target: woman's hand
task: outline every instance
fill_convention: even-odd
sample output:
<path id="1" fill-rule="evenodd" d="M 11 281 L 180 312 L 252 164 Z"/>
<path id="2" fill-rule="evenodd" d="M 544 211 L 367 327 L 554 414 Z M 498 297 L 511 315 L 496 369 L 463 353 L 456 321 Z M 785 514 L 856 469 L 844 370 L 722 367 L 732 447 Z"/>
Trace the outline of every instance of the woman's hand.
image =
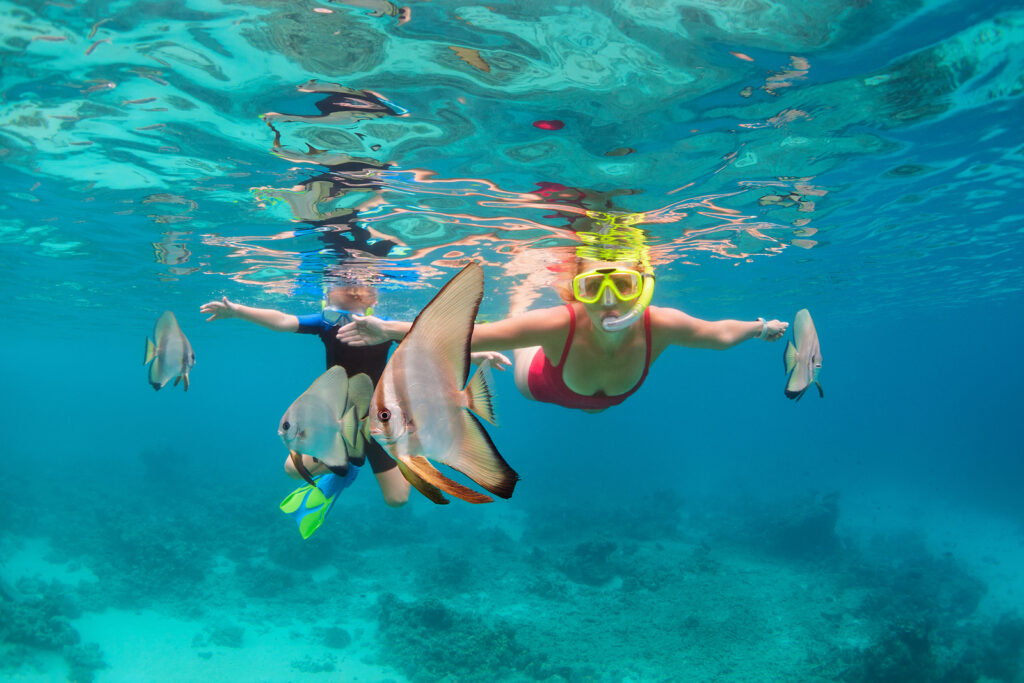
<path id="1" fill-rule="evenodd" d="M 503 371 L 511 365 L 511 361 L 504 355 L 498 352 L 490 351 L 484 351 L 482 352 L 475 352 L 471 354 L 471 362 L 476 365 L 482 365 L 489 362 L 490 367 Z"/>
<path id="2" fill-rule="evenodd" d="M 356 347 L 382 344 L 392 340 L 385 328 L 383 319 L 370 315 L 365 316 L 353 315 L 353 321 L 339 328 L 336 337 L 340 342 Z"/>
<path id="3" fill-rule="evenodd" d="M 236 309 L 237 305 L 231 302 L 224 296 L 221 301 L 214 301 L 204 304 L 200 308 L 200 312 L 204 314 L 209 314 L 207 321 L 222 319 L 232 318 L 236 316 Z"/>
<path id="4" fill-rule="evenodd" d="M 787 322 L 776 320 L 770 320 L 765 323 L 766 326 L 763 338 L 766 341 L 778 341 L 783 337 L 788 328 L 789 323 Z"/>

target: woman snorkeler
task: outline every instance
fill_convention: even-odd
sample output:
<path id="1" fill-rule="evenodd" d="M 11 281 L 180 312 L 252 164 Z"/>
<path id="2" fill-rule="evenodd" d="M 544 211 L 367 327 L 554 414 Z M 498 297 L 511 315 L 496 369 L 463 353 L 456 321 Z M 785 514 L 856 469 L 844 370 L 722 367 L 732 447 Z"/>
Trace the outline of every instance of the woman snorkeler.
<path id="1" fill-rule="evenodd" d="M 645 380 L 651 365 L 667 347 L 675 345 L 693 348 L 726 349 L 753 338 L 774 342 L 782 338 L 789 324 L 778 320 L 739 321 L 735 320 L 703 321 L 677 309 L 650 305 L 656 281 L 651 270 L 637 262 L 591 260 L 577 257 L 571 285 L 563 294 L 566 305 L 533 310 L 495 322 L 475 324 L 470 350 L 480 352 L 514 349 L 516 385 L 526 398 L 595 413 L 619 404 L 636 392 Z M 360 316 L 337 331 L 338 340 L 353 346 L 376 344 L 404 338 L 412 323 Z"/>

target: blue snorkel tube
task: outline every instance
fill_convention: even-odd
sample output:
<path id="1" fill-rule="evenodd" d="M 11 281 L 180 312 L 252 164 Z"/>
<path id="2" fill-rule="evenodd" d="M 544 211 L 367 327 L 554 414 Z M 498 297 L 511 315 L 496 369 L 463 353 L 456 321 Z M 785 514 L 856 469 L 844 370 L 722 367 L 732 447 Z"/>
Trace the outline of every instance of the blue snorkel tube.
<path id="1" fill-rule="evenodd" d="M 617 332 L 630 326 L 640 317 L 651 302 L 655 285 L 655 279 L 654 274 L 643 274 L 641 292 L 634 304 L 627 312 L 620 316 L 603 319 L 601 323 L 604 330 L 610 332 Z"/>

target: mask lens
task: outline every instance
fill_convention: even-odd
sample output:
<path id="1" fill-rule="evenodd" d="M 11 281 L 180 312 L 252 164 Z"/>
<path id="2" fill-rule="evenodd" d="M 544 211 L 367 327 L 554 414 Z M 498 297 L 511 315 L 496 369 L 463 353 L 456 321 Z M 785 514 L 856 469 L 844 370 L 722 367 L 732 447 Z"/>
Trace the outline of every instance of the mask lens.
<path id="1" fill-rule="evenodd" d="M 603 283 L 604 283 L 604 276 L 600 274 L 594 274 L 584 278 L 582 290 L 585 298 L 596 300 L 600 295 Z"/>
<path id="2" fill-rule="evenodd" d="M 351 319 L 348 311 L 331 307 L 323 309 L 322 314 L 323 320 L 330 325 L 343 325 L 348 323 Z"/>
<path id="3" fill-rule="evenodd" d="M 639 295 L 640 287 L 640 283 L 639 276 L 634 273 L 616 272 L 608 276 L 611 282 L 618 294 L 620 299 L 627 301 L 634 299 Z"/>

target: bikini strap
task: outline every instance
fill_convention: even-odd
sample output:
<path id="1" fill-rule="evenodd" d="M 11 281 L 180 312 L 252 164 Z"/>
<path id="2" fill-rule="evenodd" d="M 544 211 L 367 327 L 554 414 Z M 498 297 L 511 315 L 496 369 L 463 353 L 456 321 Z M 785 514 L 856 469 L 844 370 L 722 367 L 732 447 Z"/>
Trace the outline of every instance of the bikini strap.
<path id="1" fill-rule="evenodd" d="M 559 361 L 556 367 L 561 368 L 564 364 L 567 358 L 574 335 L 576 324 L 576 316 L 572 304 L 566 304 L 569 311 L 570 321 L 568 335 Z"/>
<path id="2" fill-rule="evenodd" d="M 651 335 L 650 308 L 644 310 L 644 323 L 646 342 L 645 367 L 642 374 L 636 385 L 630 390 L 630 394 L 636 391 L 642 385 L 646 378 L 650 367 L 652 343 Z"/>

